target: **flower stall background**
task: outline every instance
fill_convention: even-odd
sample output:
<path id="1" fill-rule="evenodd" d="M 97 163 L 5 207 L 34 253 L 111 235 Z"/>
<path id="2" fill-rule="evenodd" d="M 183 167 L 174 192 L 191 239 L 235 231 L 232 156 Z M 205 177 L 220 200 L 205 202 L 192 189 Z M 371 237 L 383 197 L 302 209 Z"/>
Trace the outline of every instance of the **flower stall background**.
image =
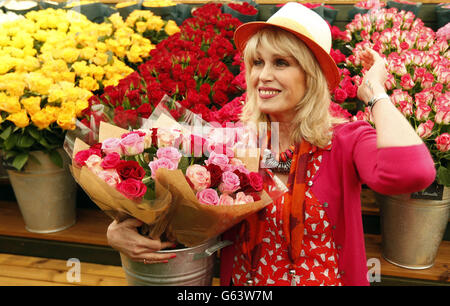
<path id="1" fill-rule="evenodd" d="M 117 13 L 108 16 L 103 23 L 95 23 L 83 16 L 75 18 L 77 22 L 61 21 L 61 14 L 75 14 L 77 11 L 32 11 L 15 21 L 2 26 L 2 64 L 1 71 L 2 84 L 1 125 L 0 144 L 6 162 L 20 169 L 26 162 L 26 152 L 38 148 L 50 151 L 61 144 L 61 137 L 67 129 L 74 129 L 77 119 L 90 128 L 98 126 L 99 121 L 106 121 L 124 128 L 137 127 L 140 119 L 148 117 L 165 94 L 208 121 L 224 125 L 228 122 L 237 122 L 245 99 L 244 67 L 232 40 L 233 31 L 243 22 L 226 13 L 222 4 L 210 3 L 195 9 L 179 26 L 173 21 L 161 19 L 149 10 L 133 10 L 125 20 Z M 423 138 L 433 155 L 438 171 L 438 182 L 449 186 L 448 73 L 448 25 L 435 32 L 429 28 L 409 10 L 400 11 L 389 3 L 374 1 L 363 1 L 354 6 L 365 10 L 354 15 L 352 21 L 343 29 L 330 25 L 333 36 L 332 54 L 341 72 L 341 85 L 333 91 L 330 109 L 335 115 L 354 120 L 370 120 L 370 115 L 355 94 L 363 72 L 357 53 L 366 46 L 373 47 L 387 59 L 391 76 L 386 84 L 393 101 Z M 258 8 L 247 2 L 232 8 L 242 14 L 254 15 Z M 305 4 L 322 14 L 329 13 L 335 8 L 314 4 Z M 180 115 L 175 108 L 170 110 L 173 117 L 179 119 Z M 174 3 L 163 2 L 160 6 L 170 6 Z M 24 73 L 28 82 L 20 81 Z M 55 80 L 56 72 L 63 77 Z"/>

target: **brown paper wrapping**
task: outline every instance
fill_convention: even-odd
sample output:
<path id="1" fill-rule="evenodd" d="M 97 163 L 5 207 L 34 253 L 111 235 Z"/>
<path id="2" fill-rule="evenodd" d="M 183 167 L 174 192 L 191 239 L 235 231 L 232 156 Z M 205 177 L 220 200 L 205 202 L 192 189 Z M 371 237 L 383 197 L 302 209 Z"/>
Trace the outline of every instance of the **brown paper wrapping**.
<path id="1" fill-rule="evenodd" d="M 263 208 L 273 201 L 264 190 L 261 194 L 261 200 L 256 202 L 238 205 L 231 205 L 227 206 L 223 205 L 206 205 L 199 202 L 181 170 L 175 170 L 159 169 L 157 175 L 158 181 L 169 186 L 173 197 L 171 218 L 165 233 L 168 237 L 181 243 L 188 247 L 193 247 L 219 235 L 252 214 Z"/>
<path id="2" fill-rule="evenodd" d="M 155 187 L 156 199 L 151 201 L 143 200 L 139 203 L 127 198 L 113 187 L 109 185 L 100 178 L 85 166 L 80 168 L 72 164 L 70 168 L 73 176 L 76 181 L 83 189 L 95 204 L 111 217 L 119 222 L 131 216 L 142 221 L 148 225 L 149 236 L 157 240 L 164 231 L 167 224 L 166 216 L 169 211 L 169 208 L 172 201 L 172 195 L 167 188 L 163 186 L 160 182 L 155 181 Z M 100 127 L 99 139 L 103 140 L 110 137 L 118 137 L 128 131 L 109 124 L 101 124 Z M 73 157 L 80 151 L 90 147 L 80 139 L 76 139 L 73 152 Z"/>

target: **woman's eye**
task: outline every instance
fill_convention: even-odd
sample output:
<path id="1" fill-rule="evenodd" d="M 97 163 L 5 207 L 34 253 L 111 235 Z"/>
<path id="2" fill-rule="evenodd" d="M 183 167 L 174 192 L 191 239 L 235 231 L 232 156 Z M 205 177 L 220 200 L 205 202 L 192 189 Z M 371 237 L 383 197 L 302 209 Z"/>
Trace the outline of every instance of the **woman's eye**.
<path id="1" fill-rule="evenodd" d="M 275 62 L 277 66 L 289 66 L 289 64 L 286 60 L 282 59 L 277 59 Z"/>
<path id="2" fill-rule="evenodd" d="M 257 66 L 262 64 L 264 62 L 262 60 L 258 59 L 257 59 L 253 61 L 254 66 Z"/>

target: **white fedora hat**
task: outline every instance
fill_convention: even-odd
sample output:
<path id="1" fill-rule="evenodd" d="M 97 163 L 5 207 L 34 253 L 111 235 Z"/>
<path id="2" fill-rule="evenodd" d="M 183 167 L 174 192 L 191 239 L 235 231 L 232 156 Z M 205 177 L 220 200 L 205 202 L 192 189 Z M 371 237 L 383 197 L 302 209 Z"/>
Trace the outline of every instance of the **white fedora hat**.
<path id="1" fill-rule="evenodd" d="M 330 55 L 332 40 L 330 28 L 326 21 L 318 14 L 299 3 L 291 2 L 286 4 L 265 22 L 252 22 L 246 23 L 237 28 L 234 34 L 234 41 L 239 51 L 243 51 L 248 40 L 256 33 L 260 30 L 267 27 L 276 27 L 288 31 L 304 42 L 315 56 L 327 80 L 329 89 L 332 90 L 339 84 L 340 78 L 339 71 L 334 61 Z"/>

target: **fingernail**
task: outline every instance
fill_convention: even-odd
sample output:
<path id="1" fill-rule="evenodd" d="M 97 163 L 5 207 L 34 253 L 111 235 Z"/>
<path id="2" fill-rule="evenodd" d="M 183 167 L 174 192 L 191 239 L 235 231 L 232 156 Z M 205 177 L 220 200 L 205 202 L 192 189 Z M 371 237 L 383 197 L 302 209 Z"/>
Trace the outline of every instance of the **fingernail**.
<path id="1" fill-rule="evenodd" d="M 173 255 L 169 258 L 171 259 L 177 257 L 177 255 Z"/>

